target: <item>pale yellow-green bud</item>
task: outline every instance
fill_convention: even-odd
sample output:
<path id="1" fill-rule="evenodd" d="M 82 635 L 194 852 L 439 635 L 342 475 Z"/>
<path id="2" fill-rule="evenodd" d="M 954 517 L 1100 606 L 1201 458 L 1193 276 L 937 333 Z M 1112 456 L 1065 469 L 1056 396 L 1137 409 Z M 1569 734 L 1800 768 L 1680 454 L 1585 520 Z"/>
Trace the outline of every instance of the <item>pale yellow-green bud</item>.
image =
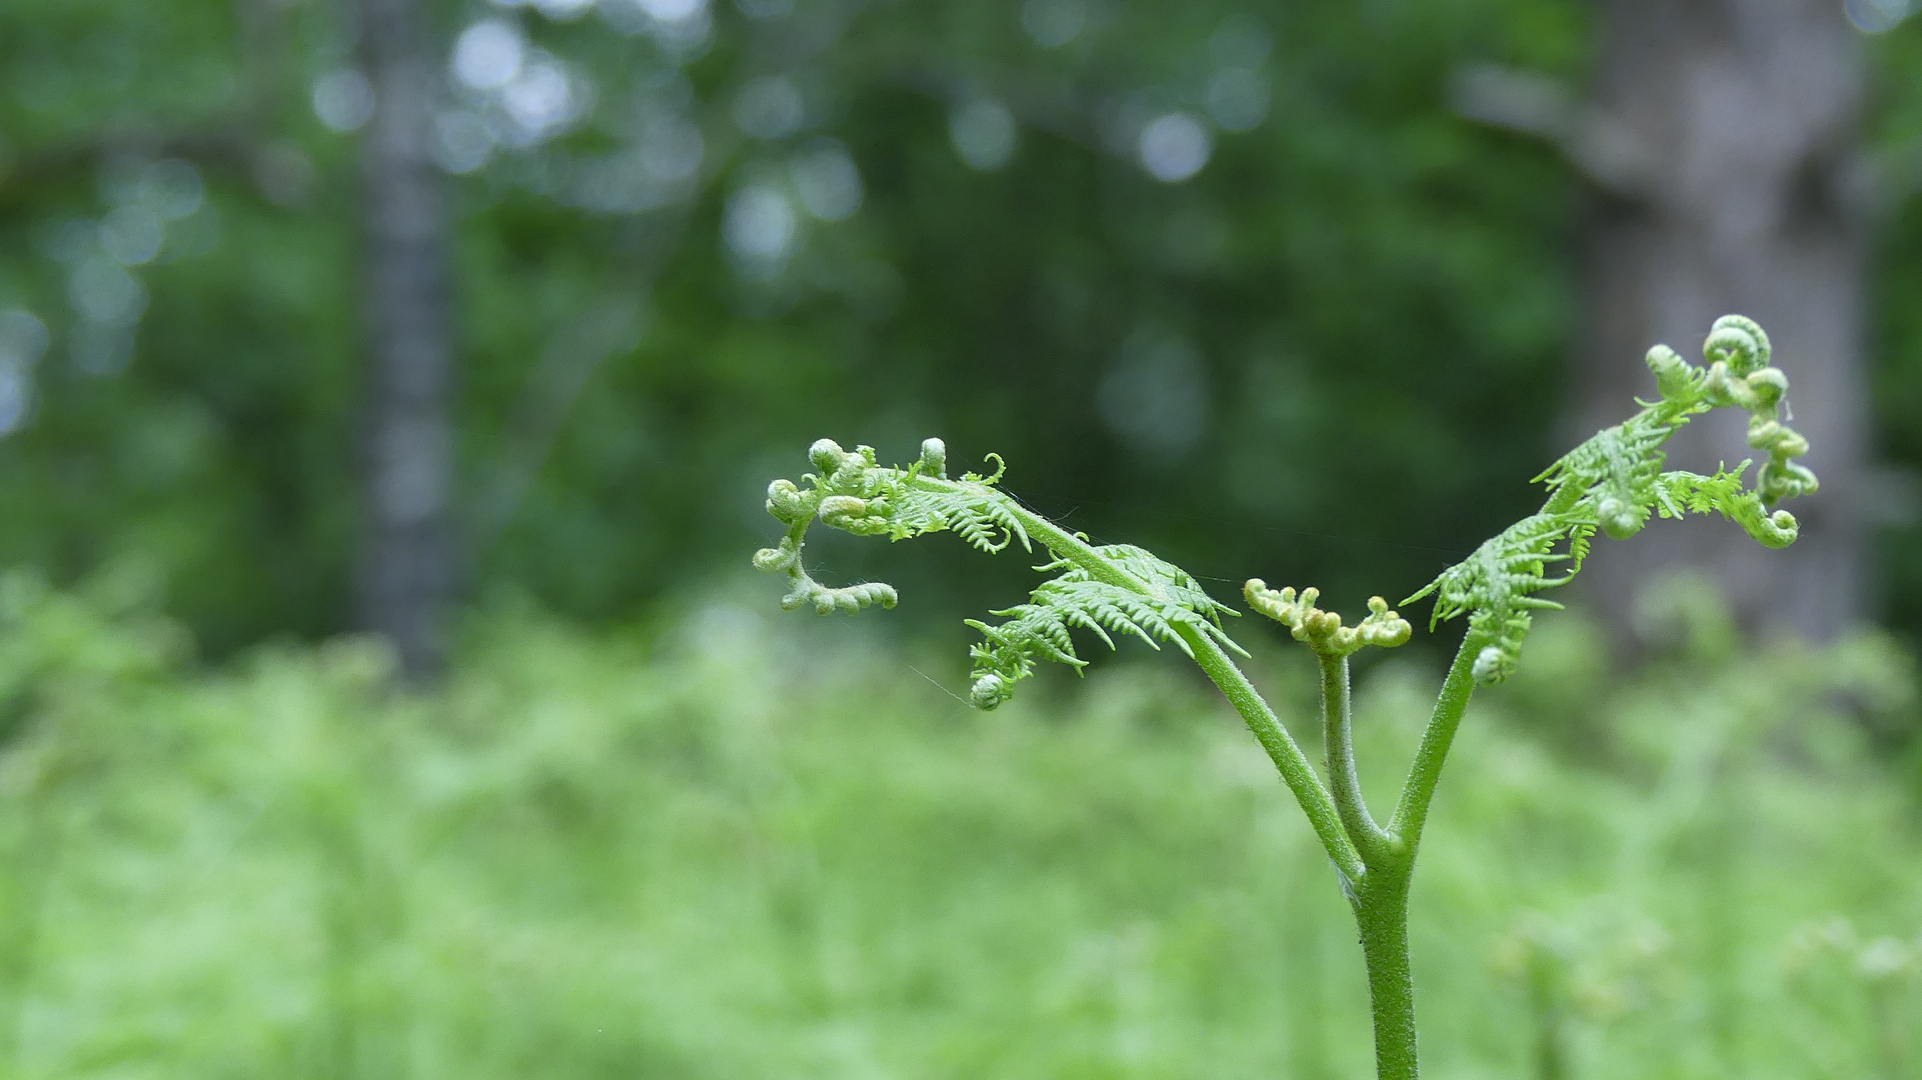
<path id="1" fill-rule="evenodd" d="M 1254 610 L 1292 629 L 1299 625 L 1303 613 L 1312 603 L 1312 597 L 1305 597 L 1306 603 L 1297 603 L 1296 590 L 1292 587 L 1285 587 L 1277 592 L 1268 588 L 1262 579 L 1254 578 L 1247 581 L 1244 587 L 1244 598 Z"/>
<path id="2" fill-rule="evenodd" d="M 822 499 L 819 509 L 820 518 L 826 524 L 833 527 L 846 529 L 868 515 L 869 506 L 865 500 L 851 496 L 835 495 Z"/>
<path id="3" fill-rule="evenodd" d="M 1733 375 L 1746 376 L 1770 363 L 1771 349 L 1768 337 L 1761 327 L 1752 320 L 1740 315 L 1725 315 L 1715 321 L 1703 347 L 1703 354 L 1706 360 L 1725 362 Z"/>
<path id="4" fill-rule="evenodd" d="M 791 481 L 784 479 L 777 479 L 768 486 L 766 507 L 769 514 L 786 524 L 792 524 L 809 514 L 805 497 Z"/>
<path id="5" fill-rule="evenodd" d="M 1597 516 L 1602 529 L 1611 538 L 1619 540 L 1626 539 L 1636 534 L 1643 527 L 1643 522 L 1630 503 L 1614 495 L 1607 495 L 1597 502 Z"/>
<path id="6" fill-rule="evenodd" d="M 1478 653 L 1471 670 L 1472 677 L 1479 683 L 1486 684 L 1499 681 L 1504 677 L 1505 658 L 1501 649 L 1495 646 L 1486 646 Z"/>
<path id="7" fill-rule="evenodd" d="M 1412 625 L 1390 609 L 1383 597 L 1374 596 L 1367 602 L 1371 613 L 1354 630 L 1360 644 L 1388 648 L 1394 648 L 1406 643 L 1412 637 Z"/>
<path id="8" fill-rule="evenodd" d="M 809 456 L 811 461 L 824 477 L 829 476 L 841 467 L 848 455 L 836 441 L 824 438 L 813 443 L 809 449 Z"/>
<path id="9" fill-rule="evenodd" d="M 1317 638 L 1330 636 L 1342 629 L 1342 620 L 1339 613 L 1310 608 L 1302 618 L 1302 624 L 1298 631 L 1298 635 Z"/>
<path id="10" fill-rule="evenodd" d="M 1664 397 L 1680 397 L 1688 391 L 1695 370 L 1669 346 L 1658 344 L 1650 349 L 1645 357 L 1647 365 L 1657 378 L 1658 388 Z"/>
<path id="11" fill-rule="evenodd" d="M 936 438 L 928 438 L 922 443 L 920 460 L 923 475 L 945 479 L 946 449 L 943 440 Z"/>
<path id="12" fill-rule="evenodd" d="M 970 693 L 970 703 L 975 707 L 984 711 L 994 709 L 1011 697 L 1012 693 L 1006 682 L 1000 675 L 990 672 L 980 676 L 973 682 Z"/>
<path id="13" fill-rule="evenodd" d="M 788 540 L 784 538 L 780 546 L 760 549 L 753 555 L 753 564 L 757 570 L 765 572 L 778 572 L 787 569 L 793 564 L 795 553 Z"/>

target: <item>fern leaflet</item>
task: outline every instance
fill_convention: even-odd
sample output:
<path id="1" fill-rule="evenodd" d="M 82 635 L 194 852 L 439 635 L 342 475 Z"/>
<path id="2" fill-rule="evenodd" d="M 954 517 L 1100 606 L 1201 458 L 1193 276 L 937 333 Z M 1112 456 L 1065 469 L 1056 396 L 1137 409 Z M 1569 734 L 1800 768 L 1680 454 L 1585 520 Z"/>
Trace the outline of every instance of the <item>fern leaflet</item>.
<path id="1" fill-rule="evenodd" d="M 1155 648 L 1166 641 L 1193 655 L 1181 632 L 1204 634 L 1230 650 L 1240 651 L 1220 625 L 1221 616 L 1238 614 L 1210 597 L 1190 574 L 1140 548 L 1126 545 L 1095 546 L 1052 525 L 996 487 L 1005 467 L 996 457 L 993 474 L 946 478 L 944 445 L 936 438 L 924 442 L 921 460 L 904 469 L 878 466 L 873 449 L 863 446 L 849 452 L 825 438 L 809 449 L 818 472 L 803 476 L 803 486 L 781 479 L 770 485 L 766 509 L 789 529 L 777 546 L 756 552 L 755 565 L 765 571 L 786 573 L 792 586 L 782 603 L 788 609 L 810 606 L 823 613 L 895 606 L 897 593 L 883 582 L 829 587 L 809 576 L 801 557 L 807 530 L 815 520 L 851 533 L 901 540 L 948 530 L 985 552 L 998 553 L 1013 544 L 1032 551 L 1034 534 L 1041 533 L 1053 560 L 1036 569 L 1054 575 L 1033 590 L 1030 602 L 994 612 L 1003 622 L 968 621 L 983 637 L 973 648 L 972 704 L 989 710 L 1010 698 L 1014 684 L 1031 675 L 1038 661 L 1059 662 L 1080 671 L 1086 664 L 1075 651 L 1072 630 L 1085 629 L 1113 649 L 1116 636 L 1133 636 Z"/>

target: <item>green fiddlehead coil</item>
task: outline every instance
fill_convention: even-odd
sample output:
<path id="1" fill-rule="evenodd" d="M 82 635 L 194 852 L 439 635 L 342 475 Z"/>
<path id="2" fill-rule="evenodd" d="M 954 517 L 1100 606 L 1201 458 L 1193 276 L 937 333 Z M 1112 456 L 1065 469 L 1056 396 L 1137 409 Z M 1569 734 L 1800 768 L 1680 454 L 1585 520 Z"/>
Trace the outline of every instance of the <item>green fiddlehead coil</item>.
<path id="1" fill-rule="evenodd" d="M 1079 670 L 1087 664 L 1075 652 L 1071 630 L 1085 628 L 1113 648 L 1113 635 L 1135 636 L 1155 648 L 1166 641 L 1193 655 L 1177 628 L 1188 628 L 1239 652 L 1220 625 L 1220 616 L 1238 614 L 1210 598 L 1190 574 L 1142 549 L 1125 545 L 1097 546 L 1050 523 L 995 486 L 1006 468 L 994 454 L 995 473 L 947 478 L 944 443 L 935 438 L 924 442 L 920 460 L 905 468 L 881 467 L 869 446 L 847 451 L 825 438 L 811 446 L 809 456 L 819 472 L 805 475 L 801 484 L 777 479 L 768 488 L 767 510 L 789 529 L 778 545 L 755 553 L 755 567 L 788 575 L 792 587 L 781 603 L 787 610 L 811 605 L 822 614 L 896 604 L 896 590 L 880 582 L 829 588 L 809 576 L 801 558 L 807 532 L 814 521 L 858 535 L 904 539 L 949 530 L 983 551 L 997 553 L 1016 543 L 1029 552 L 1037 538 L 1053 558 L 1037 570 L 1054 575 L 1032 591 L 1030 602 L 991 613 L 1005 620 L 995 624 L 968 620 L 984 639 L 973 647 L 971 704 L 989 710 L 1011 698 L 1014 684 L 1031 675 L 1038 660 L 1058 661 Z"/>
<path id="2" fill-rule="evenodd" d="M 1653 514 L 1676 519 L 1687 513 L 1720 512 L 1765 546 L 1778 549 L 1795 542 L 1799 526 L 1789 511 L 1771 508 L 1780 500 L 1816 491 L 1816 475 L 1793 460 L 1808 452 L 1807 440 L 1781 423 L 1777 414 L 1789 382 L 1781 369 L 1770 366 L 1771 346 L 1762 327 L 1741 315 L 1727 315 L 1715 321 L 1703 347 L 1706 367 L 1691 366 L 1666 345 L 1656 345 L 1646 357 L 1661 396 L 1622 424 L 1600 431 L 1535 478 L 1549 487 L 1549 497 L 1540 511 L 1485 542 L 1463 562 L 1450 568 L 1402 604 L 1435 596 L 1431 625 L 1467 613 L 1471 631 L 1488 642 L 1478 653 L 1472 671 L 1478 683 L 1498 683 L 1513 671 L 1535 610 L 1562 607 L 1536 593 L 1567 583 L 1579 571 L 1596 530 L 1618 540 L 1637 534 Z M 1742 480 L 1752 460 L 1707 476 L 1685 471 L 1664 471 L 1664 443 L 1692 417 L 1722 406 L 1748 410 L 1748 443 L 1768 455 L 1751 490 Z M 1568 565 L 1552 577 L 1548 567 L 1563 563 Z"/>
<path id="3" fill-rule="evenodd" d="M 1298 597 L 1293 587 L 1272 590 L 1260 579 L 1250 579 L 1244 586 L 1244 596 L 1252 609 L 1289 627 L 1293 637 L 1309 644 L 1317 654 L 1334 657 L 1346 656 L 1368 645 L 1391 648 L 1405 644 L 1412 636 L 1412 627 L 1379 596 L 1371 597 L 1367 603 L 1371 613 L 1354 627 L 1345 627 L 1339 614 L 1315 607 L 1320 589 L 1310 587 L 1302 590 Z"/>

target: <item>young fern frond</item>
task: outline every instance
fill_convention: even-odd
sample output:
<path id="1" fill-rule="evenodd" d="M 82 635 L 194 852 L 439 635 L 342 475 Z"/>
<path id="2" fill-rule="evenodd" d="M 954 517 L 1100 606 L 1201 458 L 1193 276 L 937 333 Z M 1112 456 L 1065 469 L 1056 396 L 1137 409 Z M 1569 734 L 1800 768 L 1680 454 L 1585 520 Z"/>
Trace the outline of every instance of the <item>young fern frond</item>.
<path id="1" fill-rule="evenodd" d="M 1033 590 L 1030 602 L 996 612 L 1001 623 L 968 622 L 983 635 L 973 651 L 973 704 L 993 709 L 1044 659 L 1082 669 L 1072 632 L 1082 628 L 1113 648 L 1115 635 L 1136 637 L 1153 647 L 1172 641 L 1211 678 L 1269 754 L 1328 854 L 1356 917 L 1374 1016 L 1377 1074 L 1383 1080 L 1419 1080 L 1407 935 L 1409 882 L 1438 779 L 1476 685 L 1503 680 L 1513 669 L 1536 610 L 1561 607 L 1542 593 L 1567 583 L 1579 572 L 1597 531 L 1619 540 L 1636 534 L 1652 518 L 1719 512 L 1768 547 L 1794 542 L 1798 523 L 1777 501 L 1816 490 L 1816 476 L 1793 460 L 1807 452 L 1807 442 L 1776 417 L 1788 380 L 1771 366 L 1768 337 L 1749 319 L 1728 315 L 1716 322 L 1704 346 L 1705 367 L 1691 366 L 1663 345 L 1648 352 L 1660 395 L 1627 421 L 1596 434 L 1536 477 L 1549 488 L 1543 508 L 1496 535 L 1403 604 L 1433 595 L 1431 626 L 1466 613 L 1470 626 L 1444 680 L 1391 819 L 1382 825 L 1368 811 L 1354 757 L 1348 657 L 1363 646 L 1395 647 L 1408 641 L 1413 628 L 1379 596 L 1369 599 L 1370 614 L 1353 627 L 1316 606 L 1319 590 L 1270 589 L 1259 579 L 1248 580 L 1243 594 L 1252 609 L 1281 623 L 1315 651 L 1320 666 L 1326 782 L 1227 651 L 1240 651 L 1221 628 L 1221 615 L 1235 613 L 1212 599 L 1189 574 L 1137 547 L 1095 545 L 1037 515 L 995 487 L 1002 473 L 948 480 L 940 440 L 924 442 L 920 461 L 905 469 L 880 467 L 868 446 L 850 453 L 826 439 L 809 452 L 820 473 L 770 485 L 767 508 L 788 530 L 778 545 L 756 553 L 755 565 L 790 577 L 786 608 L 811 605 L 823 613 L 896 603 L 895 590 L 878 582 L 830 588 L 808 576 L 800 555 L 813 520 L 857 534 L 903 539 L 948 529 L 989 553 L 1040 542 L 1051 558 L 1037 570 L 1053 575 Z M 1709 475 L 1665 470 L 1664 444 L 1692 416 L 1723 406 L 1747 409 L 1749 445 L 1768 454 L 1751 488 L 1744 485 L 1750 462 Z"/>
<path id="2" fill-rule="evenodd" d="M 1638 533 L 1653 514 L 1676 519 L 1687 513 L 1721 513 L 1766 547 L 1786 547 L 1797 538 L 1798 524 L 1789 511 L 1769 509 L 1779 500 L 1816 491 L 1816 476 L 1792 459 L 1807 453 L 1807 440 L 1782 424 L 1776 415 L 1788 384 L 1784 373 L 1769 365 L 1771 350 L 1767 335 L 1751 320 L 1733 314 L 1717 320 L 1703 346 L 1706 368 L 1688 364 L 1667 346 L 1657 345 L 1646 358 L 1657 379 L 1660 398 L 1620 425 L 1602 430 L 1537 476 L 1550 493 L 1541 510 L 1498 534 L 1403 603 L 1435 596 L 1431 626 L 1468 612 L 1471 631 L 1487 642 L 1475 658 L 1473 673 L 1477 683 L 1497 683 L 1512 673 L 1535 610 L 1561 607 L 1537 593 L 1569 582 L 1580 569 L 1596 530 L 1620 540 Z M 1742 481 L 1751 462 L 1710 475 L 1663 470 L 1665 442 L 1691 418 L 1720 406 L 1749 410 L 1748 443 L 1769 455 L 1750 490 Z M 1549 577 L 1549 565 L 1566 562 L 1563 572 Z"/>
<path id="3" fill-rule="evenodd" d="M 1210 598 L 1190 574 L 1142 549 L 1126 545 L 1095 546 L 1056 527 L 995 486 L 1006 467 L 995 456 L 995 473 L 947 478 L 944 446 L 938 438 L 924 441 L 920 460 L 905 469 L 879 466 L 872 449 L 863 445 L 851 453 L 825 438 L 811 446 L 810 457 L 820 472 L 803 476 L 804 487 L 787 480 L 774 480 L 768 491 L 767 511 L 789 528 L 779 545 L 756 552 L 754 564 L 763 571 L 787 573 L 793 587 L 781 603 L 788 610 L 810 605 L 823 613 L 895 606 L 898 594 L 884 582 L 827 587 L 808 575 L 801 556 L 808 528 L 815 520 L 850 533 L 904 539 L 949 530 L 983 551 L 997 553 L 1016 543 L 1030 551 L 1037 536 L 1054 558 L 1037 570 L 1055 575 L 1032 591 L 1030 602 L 991 613 L 1006 620 L 996 624 L 968 620 L 984 639 L 973 647 L 972 704 L 990 710 L 1010 698 L 1014 684 L 1031 675 L 1038 661 L 1054 661 L 1081 670 L 1087 663 L 1076 654 L 1071 630 L 1088 629 L 1112 649 L 1115 635 L 1136 637 L 1153 647 L 1167 641 L 1193 656 L 1182 630 L 1200 634 L 1233 651 L 1240 651 L 1220 626 L 1221 616 L 1238 614 Z"/>

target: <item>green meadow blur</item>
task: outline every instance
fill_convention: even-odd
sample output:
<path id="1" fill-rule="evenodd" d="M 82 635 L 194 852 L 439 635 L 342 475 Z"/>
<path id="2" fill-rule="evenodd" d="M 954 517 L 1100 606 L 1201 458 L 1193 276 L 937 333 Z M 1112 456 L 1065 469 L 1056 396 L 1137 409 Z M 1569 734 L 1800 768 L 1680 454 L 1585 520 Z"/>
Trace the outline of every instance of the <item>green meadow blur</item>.
<path id="1" fill-rule="evenodd" d="M 504 600 L 473 615 L 460 669 L 439 695 L 399 700 L 384 688 L 385 652 L 366 640 L 263 648 L 215 671 L 187 666 L 183 630 L 151 607 L 140 574 L 106 575 L 71 593 L 19 572 L 0 582 L 0 696 L 14 722 L 0 783 L 0 1034 L 12 1076 L 1335 1078 L 1369 1068 L 1368 1017 L 1349 916 L 1321 853 L 1248 732 L 1198 677 L 1166 664 L 1126 663 L 1050 680 L 996 713 L 973 712 L 920 674 L 954 664 L 811 616 L 784 617 L 754 595 L 713 598 L 635 633 L 592 632 Z M 1598 630 L 1574 616 L 1541 627 L 1525 672 L 1472 709 L 1424 850 L 1412 925 L 1427 1064 L 1434 1076 L 1741 1077 L 1912 1076 L 1922 1073 L 1922 882 L 1913 779 L 1890 770 L 1875 724 L 1912 722 L 1913 663 L 1883 636 L 1747 652 L 1701 596 L 1686 608 L 1650 614 L 1674 642 L 1669 659 L 1624 684 L 1596 667 Z M 1434 672 L 1397 658 L 1370 670 L 1356 704 L 1365 781 L 1384 799 L 1417 734 Z M 1279 634 L 1256 633 L 1252 669 L 1298 732 L 1313 732 L 1313 672 Z"/>
<path id="2" fill-rule="evenodd" d="M 902 607 L 849 620 L 778 611 L 780 584 L 747 564 L 777 530 L 760 501 L 823 435 L 903 461 L 935 434 L 960 466 L 1003 453 L 1013 493 L 1102 540 L 1147 545 L 1229 597 L 1248 575 L 1317 585 L 1346 612 L 1372 592 L 1401 597 L 1535 504 L 1525 479 L 1554 457 L 1580 312 L 1582 188 L 1551 147 L 1456 116 L 1446 89 L 1463 64 L 1500 63 L 1580 83 L 1590 58 L 1589 9 L 1566 0 L 1087 4 L 1096 31 L 1044 50 L 1033 3 L 713 3 L 702 51 L 674 50 L 580 4 L 436 3 L 442 38 L 503 18 L 570 72 L 585 110 L 563 131 L 451 160 L 466 606 L 444 687 L 396 692 L 386 648 L 351 631 L 360 327 L 355 138 L 321 113 L 352 58 L 351 21 L 323 0 L 16 0 L 0 6 L 0 313 L 29 312 L 46 340 L 1 336 L 0 573 L 0 1077 L 143 1077 L 1183 1080 L 1362 1076 L 1372 1054 L 1358 948 L 1334 875 L 1249 733 L 1180 659 L 1129 646 L 1079 679 L 1051 670 L 994 714 L 964 707 L 965 618 L 1020 601 L 1030 572 L 937 540 L 908 548 L 822 537 L 824 573 L 900 584 Z M 1413 944 L 1425 1067 L 1447 1078 L 1922 1078 L 1922 788 L 1914 636 L 1922 626 L 1922 525 L 1893 516 L 1878 532 L 1880 628 L 1822 647 L 1740 640 L 1710 592 L 1657 582 L 1643 607 L 1660 659 L 1623 676 L 1580 611 L 1542 618 L 1514 682 L 1478 697 L 1442 785 L 1415 884 Z M 1879 219 L 1871 323 L 1877 451 L 1894 471 L 1922 467 L 1922 199 Z M 1115 110 L 1190 109 L 1227 70 L 1262 80 L 1262 114 L 1216 109 L 1205 168 L 1168 183 L 1117 157 L 1103 128 Z M 702 186 L 657 206 L 622 205 L 570 187 L 673 110 L 714 113 Z M 1440 673 L 1439 652 L 1419 644 L 1361 671 L 1357 743 L 1377 806 L 1400 777 Z M 858 209 L 799 218 L 775 271 L 729 252 L 730 207 L 793 171 L 790 150 L 854 163 Z M 1898 155 L 1922 135 L 1922 18 L 1872 39 L 1867 149 Z M 75 240 L 130 207 L 126 191 L 184 180 L 193 139 L 238 131 L 243 150 L 196 157 L 154 254 L 109 272 Z M 808 47 L 802 127 L 781 138 L 717 137 L 744 73 Z M 1305 743 L 1316 733 L 1313 674 L 1282 634 L 1240 621 L 1255 677 Z M 1005 158 L 973 161 L 956 102 L 994 90 L 1030 106 Z M 790 7 L 815 36 L 766 31 Z"/>

